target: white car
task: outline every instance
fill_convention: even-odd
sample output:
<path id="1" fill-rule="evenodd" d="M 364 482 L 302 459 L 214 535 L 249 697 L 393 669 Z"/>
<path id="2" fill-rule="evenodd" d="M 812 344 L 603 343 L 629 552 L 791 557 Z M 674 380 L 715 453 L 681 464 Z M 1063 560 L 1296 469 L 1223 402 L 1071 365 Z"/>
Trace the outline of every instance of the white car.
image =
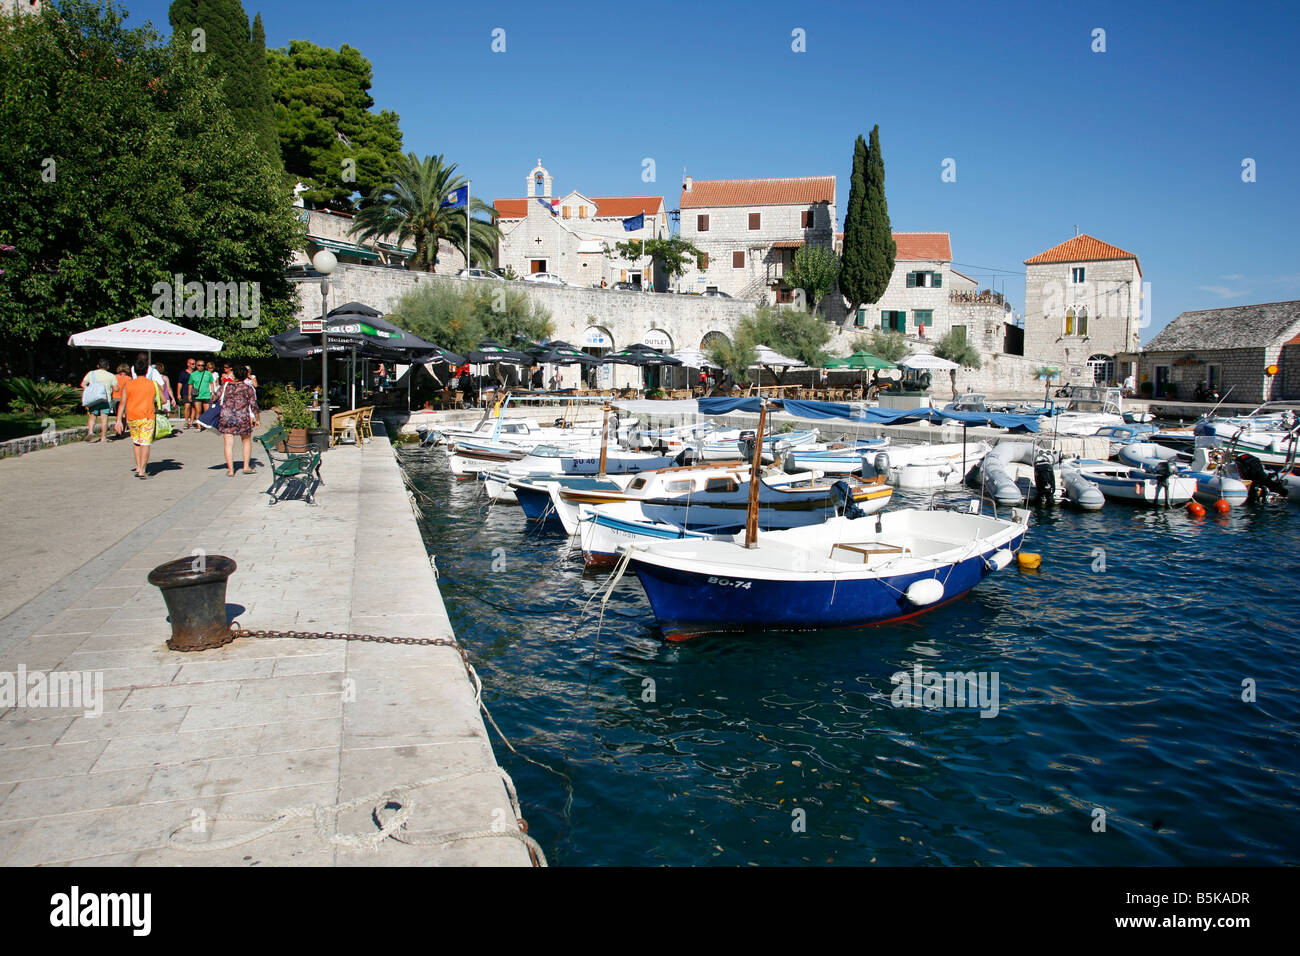
<path id="1" fill-rule="evenodd" d="M 491 279 L 502 280 L 502 276 L 493 271 L 475 267 L 471 268 L 458 270 L 455 274 L 456 277 L 476 279 Z"/>
<path id="2" fill-rule="evenodd" d="M 569 284 L 559 276 L 551 273 L 543 272 L 536 272 L 523 277 L 523 281 L 541 284 L 559 286 L 565 286 Z"/>

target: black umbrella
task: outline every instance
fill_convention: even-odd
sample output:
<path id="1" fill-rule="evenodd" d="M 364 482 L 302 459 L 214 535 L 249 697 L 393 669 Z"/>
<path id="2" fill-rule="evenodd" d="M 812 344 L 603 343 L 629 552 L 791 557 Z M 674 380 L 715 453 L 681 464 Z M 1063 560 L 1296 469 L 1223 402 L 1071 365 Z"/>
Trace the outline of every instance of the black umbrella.
<path id="1" fill-rule="evenodd" d="M 534 360 L 540 363 L 562 365 L 580 364 L 587 365 L 598 365 L 604 363 L 601 358 L 582 351 L 563 341 L 552 341 L 543 346 L 538 346 L 532 349 Z"/>
<path id="2" fill-rule="evenodd" d="M 494 340 L 484 340 L 478 344 L 478 349 L 466 353 L 467 360 L 473 364 L 500 363 L 527 366 L 534 364 L 536 360 L 533 356 L 527 353 L 509 348 Z"/>
<path id="3" fill-rule="evenodd" d="M 683 364 L 680 360 L 656 350 L 644 344 L 638 343 L 615 352 L 605 355 L 602 361 L 613 364 L 625 364 L 644 367 L 657 365 L 678 366 Z"/>

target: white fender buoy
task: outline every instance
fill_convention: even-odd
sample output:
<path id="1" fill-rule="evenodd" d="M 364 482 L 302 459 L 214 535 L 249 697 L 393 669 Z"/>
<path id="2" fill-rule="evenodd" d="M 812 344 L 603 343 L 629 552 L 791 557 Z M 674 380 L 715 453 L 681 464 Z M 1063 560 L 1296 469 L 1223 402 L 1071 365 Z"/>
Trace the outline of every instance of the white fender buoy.
<path id="1" fill-rule="evenodd" d="M 1014 556 L 1010 550 L 1004 548 L 996 551 L 989 557 L 988 562 L 991 570 L 998 571 L 1003 569 L 1012 563 Z"/>
<path id="2" fill-rule="evenodd" d="M 913 604 L 920 606 L 932 604 L 942 599 L 944 592 L 944 585 L 937 579 L 930 578 L 913 582 L 905 591 L 905 598 Z"/>

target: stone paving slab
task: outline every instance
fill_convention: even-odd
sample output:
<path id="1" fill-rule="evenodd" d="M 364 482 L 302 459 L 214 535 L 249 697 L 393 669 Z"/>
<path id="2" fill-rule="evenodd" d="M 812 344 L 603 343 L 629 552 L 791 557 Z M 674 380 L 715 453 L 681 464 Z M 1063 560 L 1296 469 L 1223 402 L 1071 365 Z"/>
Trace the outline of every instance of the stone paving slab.
<path id="1" fill-rule="evenodd" d="M 153 459 L 168 466 L 145 482 L 130 477 L 129 444 L 62 446 L 0 464 L 0 491 L 14 507 L 0 530 L 0 671 L 74 671 L 103 679 L 97 708 L 13 706 L 0 712 L 0 863 L 11 865 L 439 865 L 530 865 L 527 851 L 518 840 L 488 836 L 437 847 L 411 846 L 389 839 L 373 850 L 338 849 L 318 840 L 311 820 L 298 821 L 253 842 L 212 852 L 186 852 L 167 845 L 169 834 L 192 844 L 238 837 L 260 824 L 213 819 L 223 813 L 273 814 L 303 804 L 330 805 L 433 777 L 454 778 L 414 791 L 410 831 L 438 833 L 514 826 L 506 789 L 460 656 L 452 648 L 240 636 L 225 647 L 194 654 L 169 651 L 165 602 L 144 577 L 157 564 L 196 553 L 227 554 L 239 564 L 228 585 L 227 611 L 243 629 L 329 630 L 417 637 L 454 637 L 390 446 L 379 427 L 373 443 L 328 451 L 315 508 L 295 499 L 270 506 L 264 476 L 226 478 L 216 436 L 191 432 L 156 444 Z M 336 824 L 341 833 L 374 833 L 373 805 L 342 813 Z"/>

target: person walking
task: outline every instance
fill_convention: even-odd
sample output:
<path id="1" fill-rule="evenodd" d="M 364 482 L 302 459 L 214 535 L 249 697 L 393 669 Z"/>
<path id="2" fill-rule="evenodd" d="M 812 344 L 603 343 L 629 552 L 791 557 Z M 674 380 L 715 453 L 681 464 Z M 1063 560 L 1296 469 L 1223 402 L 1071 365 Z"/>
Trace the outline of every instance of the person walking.
<path id="1" fill-rule="evenodd" d="M 153 367 L 157 375 L 156 381 L 161 378 L 162 402 L 162 410 L 169 415 L 176 404 L 176 397 L 172 387 L 171 380 L 167 377 L 165 369 L 161 362 L 156 362 Z"/>
<path id="2" fill-rule="evenodd" d="M 178 399 L 182 405 L 183 425 L 186 428 L 194 427 L 194 420 L 195 416 L 193 390 L 190 384 L 190 376 L 195 370 L 196 360 L 192 357 L 186 360 L 186 365 L 178 377 L 177 385 L 178 391 Z"/>
<path id="3" fill-rule="evenodd" d="M 81 383 L 83 394 L 93 381 L 103 389 L 103 398 L 93 399 L 87 407 L 88 417 L 86 442 L 94 441 L 94 425 L 96 414 L 100 420 L 100 433 L 99 444 L 107 441 L 107 424 L 110 413 L 113 409 L 112 395 L 117 386 L 117 379 L 109 370 L 108 358 L 100 358 L 95 369 L 88 371 Z"/>
<path id="4" fill-rule="evenodd" d="M 127 380 L 122 386 L 122 399 L 119 404 L 115 429 L 120 435 L 125 424 L 131 436 L 137 478 L 146 478 L 150 449 L 154 436 L 156 410 L 160 402 L 158 385 L 148 377 L 148 365 L 146 359 L 137 359 L 132 369 L 137 377 Z"/>
<path id="5" fill-rule="evenodd" d="M 130 366 L 124 362 L 118 364 L 116 368 L 116 385 L 111 396 L 112 402 L 111 413 L 116 419 L 123 400 L 123 390 L 125 383 L 131 381 Z"/>
<path id="6" fill-rule="evenodd" d="M 247 367 L 241 364 L 234 364 L 231 369 L 232 381 L 224 383 L 218 395 L 221 407 L 217 430 L 223 435 L 227 475 L 232 477 L 235 473 L 233 463 L 233 448 L 235 437 L 239 435 L 242 445 L 243 469 L 244 474 L 252 474 L 252 435 L 260 414 L 256 400 L 256 389 L 247 381 L 248 373 Z"/>
<path id="7" fill-rule="evenodd" d="M 215 372 L 214 363 L 210 361 L 206 363 L 206 368 L 201 361 L 189 380 L 194 389 L 195 409 L 195 420 L 205 412 L 210 404 L 215 383 Z"/>

